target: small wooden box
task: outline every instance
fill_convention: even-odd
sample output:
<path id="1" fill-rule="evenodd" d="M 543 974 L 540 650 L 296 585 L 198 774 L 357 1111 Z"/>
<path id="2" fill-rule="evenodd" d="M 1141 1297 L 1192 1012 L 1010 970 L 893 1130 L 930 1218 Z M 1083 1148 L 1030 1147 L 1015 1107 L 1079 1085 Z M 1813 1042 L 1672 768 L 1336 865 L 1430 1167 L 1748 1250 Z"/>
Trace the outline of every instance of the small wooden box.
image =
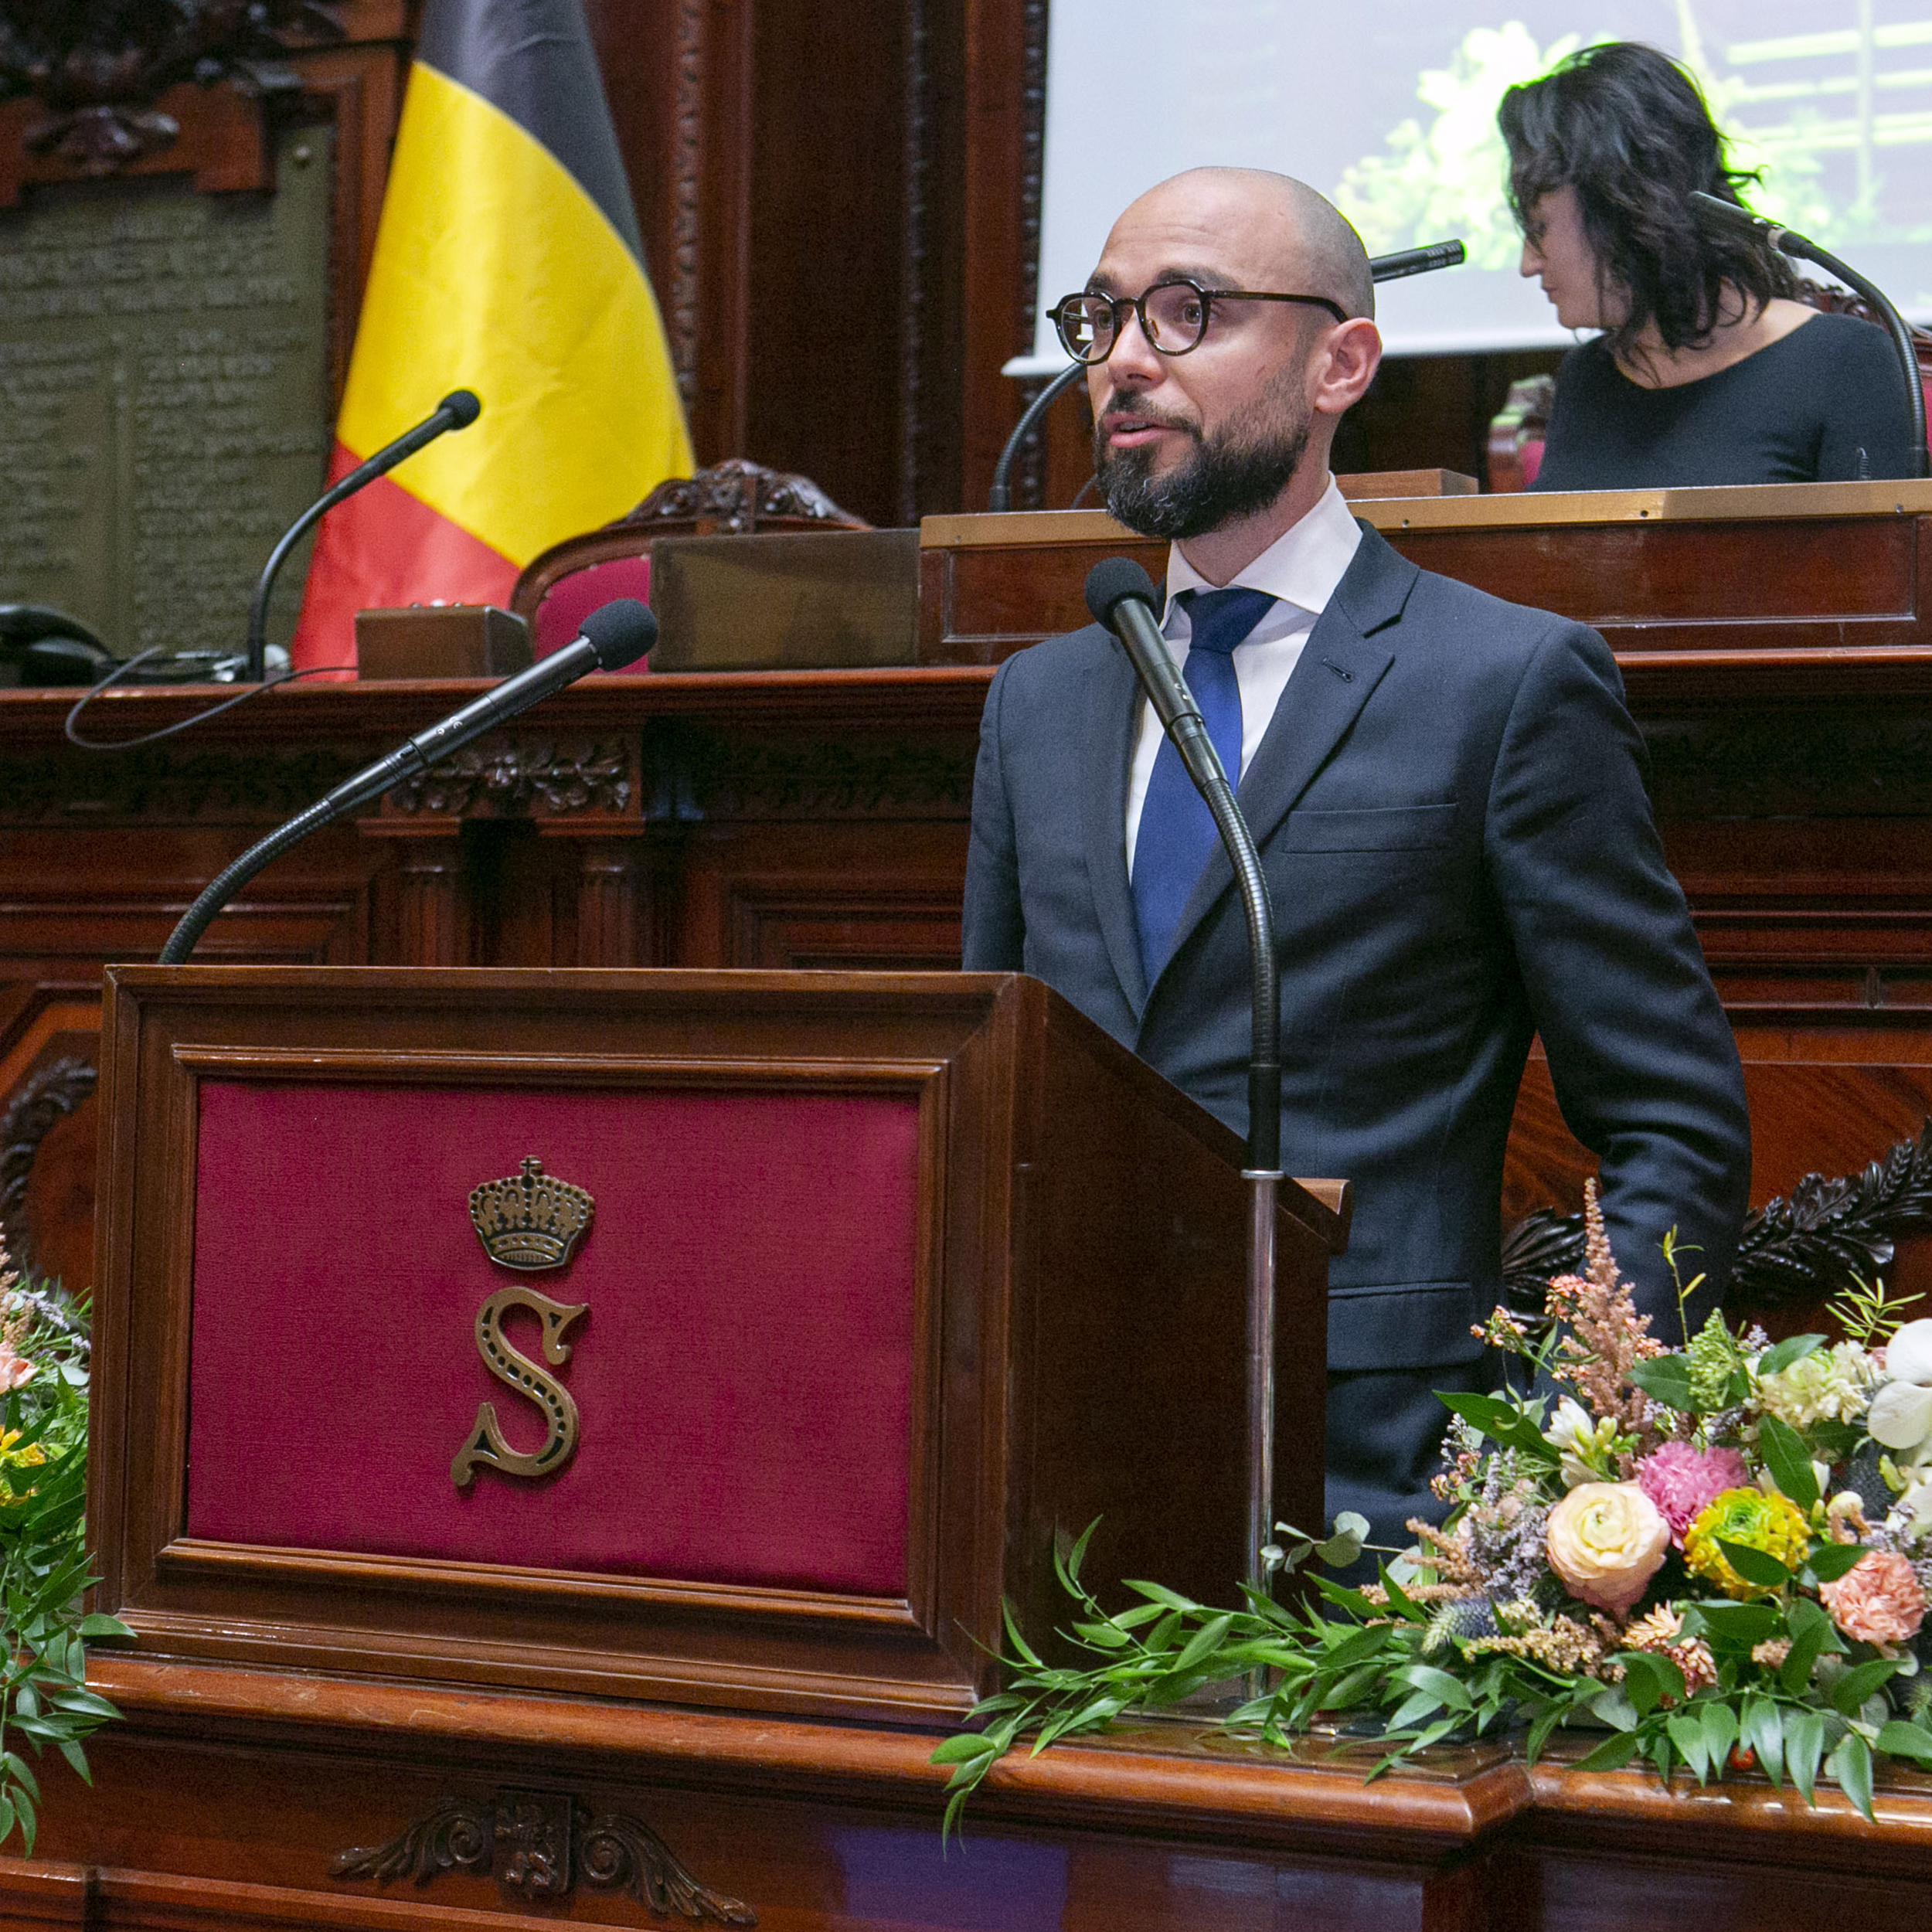
<path id="1" fill-rule="evenodd" d="M 528 627 L 523 618 L 493 606 L 454 604 L 359 611 L 355 621 L 359 680 L 498 677 L 526 668 L 533 662 Z"/>

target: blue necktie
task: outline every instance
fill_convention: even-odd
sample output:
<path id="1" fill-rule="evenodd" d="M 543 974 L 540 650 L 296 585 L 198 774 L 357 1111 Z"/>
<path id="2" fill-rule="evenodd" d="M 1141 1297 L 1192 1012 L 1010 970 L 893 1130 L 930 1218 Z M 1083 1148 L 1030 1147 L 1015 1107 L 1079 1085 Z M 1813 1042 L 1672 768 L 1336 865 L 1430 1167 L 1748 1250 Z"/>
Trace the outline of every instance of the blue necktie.
<path id="1" fill-rule="evenodd" d="M 1132 886 L 1143 967 L 1150 988 L 1166 962 L 1184 907 L 1219 839 L 1211 815 L 1191 781 L 1172 741 L 1163 738 L 1145 796 L 1134 850 Z M 1191 631 L 1183 675 L 1201 709 L 1209 735 L 1232 786 L 1239 785 L 1243 730 L 1240 693 L 1230 653 L 1249 634 L 1277 600 L 1264 591 L 1243 588 L 1181 594 L 1190 617 Z"/>

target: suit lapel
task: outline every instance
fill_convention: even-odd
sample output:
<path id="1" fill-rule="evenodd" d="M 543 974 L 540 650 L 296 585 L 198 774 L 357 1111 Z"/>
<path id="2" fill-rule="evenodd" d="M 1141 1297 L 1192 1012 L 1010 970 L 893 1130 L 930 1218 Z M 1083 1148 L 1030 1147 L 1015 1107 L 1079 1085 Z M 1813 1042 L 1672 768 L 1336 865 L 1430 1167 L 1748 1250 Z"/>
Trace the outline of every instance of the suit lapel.
<path id="1" fill-rule="evenodd" d="M 1121 986 L 1137 1019 L 1145 1009 L 1147 992 L 1125 858 L 1124 838 L 1127 790 L 1140 694 L 1135 674 L 1116 644 L 1107 651 L 1103 667 L 1090 681 L 1080 753 L 1085 857 L 1097 920 Z"/>
<path id="2" fill-rule="evenodd" d="M 1393 550 L 1372 529 L 1366 526 L 1355 556 L 1308 638 L 1236 794 L 1258 848 L 1268 840 L 1344 736 L 1395 657 L 1393 645 L 1375 641 L 1372 634 L 1397 620 L 1420 570 Z M 1189 935 L 1234 882 L 1232 866 L 1219 842 L 1182 911 L 1169 962 L 1179 956 Z"/>

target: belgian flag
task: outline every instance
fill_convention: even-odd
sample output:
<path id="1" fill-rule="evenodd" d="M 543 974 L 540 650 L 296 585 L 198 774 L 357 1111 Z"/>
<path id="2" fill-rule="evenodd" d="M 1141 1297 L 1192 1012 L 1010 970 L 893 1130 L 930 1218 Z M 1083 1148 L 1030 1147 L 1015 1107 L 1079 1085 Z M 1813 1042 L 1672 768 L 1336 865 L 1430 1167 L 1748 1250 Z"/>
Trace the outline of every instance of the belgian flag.
<path id="1" fill-rule="evenodd" d="M 332 482 L 426 415 L 452 387 L 471 388 L 484 404 L 479 421 L 435 443 L 329 513 L 318 535 L 292 655 L 298 666 L 352 663 L 355 611 L 430 600 L 506 603 L 520 567 L 549 545 L 621 516 L 666 477 L 691 473 L 692 450 L 580 0 L 428 0 L 407 87 L 330 467 Z"/>

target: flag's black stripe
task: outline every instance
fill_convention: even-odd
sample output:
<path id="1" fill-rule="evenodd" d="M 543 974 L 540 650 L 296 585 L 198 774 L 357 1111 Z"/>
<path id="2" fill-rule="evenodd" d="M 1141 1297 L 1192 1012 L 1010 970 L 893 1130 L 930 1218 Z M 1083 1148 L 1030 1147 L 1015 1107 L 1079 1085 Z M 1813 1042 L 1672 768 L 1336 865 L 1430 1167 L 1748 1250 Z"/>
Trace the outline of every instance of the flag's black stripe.
<path id="1" fill-rule="evenodd" d="M 599 208 L 641 264 L 642 249 L 632 202 L 580 0 L 428 0 L 416 57 L 491 102 L 551 152 Z"/>

